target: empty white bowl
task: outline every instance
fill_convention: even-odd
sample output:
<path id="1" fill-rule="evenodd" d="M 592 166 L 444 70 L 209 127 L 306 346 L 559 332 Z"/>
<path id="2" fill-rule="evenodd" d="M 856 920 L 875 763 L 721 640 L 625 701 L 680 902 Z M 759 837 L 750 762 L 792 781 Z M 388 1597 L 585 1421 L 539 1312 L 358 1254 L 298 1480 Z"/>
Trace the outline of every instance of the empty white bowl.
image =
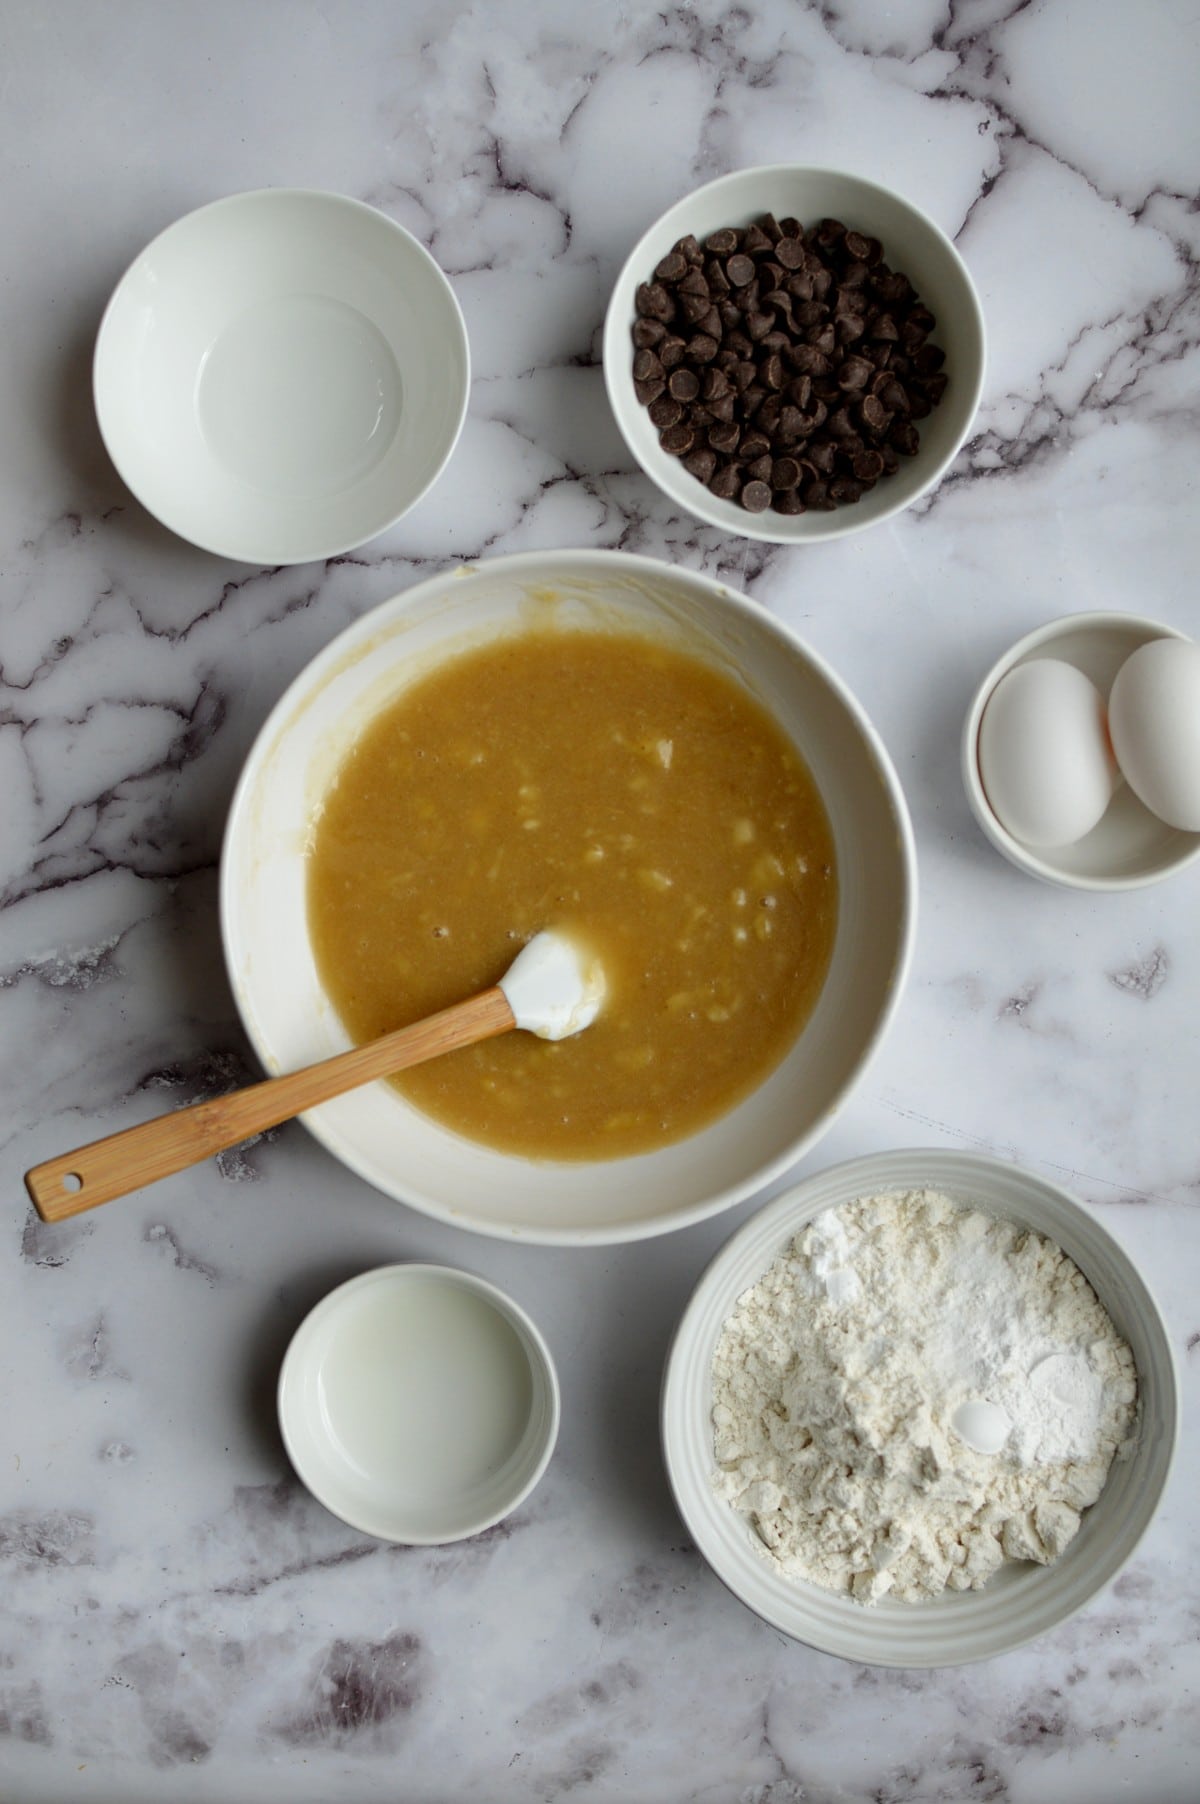
<path id="1" fill-rule="evenodd" d="M 1053 1183 L 998 1160 L 933 1148 L 880 1153 L 832 1167 L 770 1202 L 727 1243 L 704 1273 L 677 1328 L 665 1371 L 660 1423 L 666 1464 L 679 1511 L 703 1556 L 735 1595 L 776 1628 L 818 1649 L 860 1662 L 897 1667 L 937 1667 L 993 1657 L 1043 1634 L 1087 1603 L 1129 1560 L 1155 1513 L 1168 1476 L 1178 1432 L 1179 1398 L 1169 1337 L 1154 1299 L 1127 1254 L 1080 1203 Z M 713 1489 L 712 1360 L 723 1326 L 741 1294 L 755 1284 L 803 1226 L 821 1212 L 865 1195 L 932 1187 L 960 1203 L 1021 1224 L 1054 1241 L 1077 1264 L 1133 1353 L 1139 1384 L 1139 1431 L 1134 1456 L 1114 1462 L 1098 1502 L 1085 1512 L 1079 1533 L 1056 1564 L 1007 1564 L 979 1591 L 948 1592 L 934 1600 L 908 1604 L 885 1597 L 873 1607 L 782 1573 L 744 1520 Z"/>
<path id="2" fill-rule="evenodd" d="M 451 1542 L 481 1532 L 506 1516 L 531 1492 L 547 1467 L 557 1438 L 561 1402 L 554 1365 L 543 1337 L 524 1311 L 494 1285 L 467 1273 L 434 1265 L 400 1264 L 367 1271 L 328 1294 L 306 1317 L 288 1346 L 278 1385 L 278 1417 L 287 1452 L 301 1481 L 325 1507 L 358 1530 L 386 1540 L 414 1545 Z"/>
<path id="3" fill-rule="evenodd" d="M 993 665 L 976 690 L 965 720 L 960 752 L 963 782 L 972 811 L 987 838 L 1014 866 L 1044 881 L 1064 887 L 1096 892 L 1126 890 L 1157 882 L 1182 870 L 1200 856 L 1200 834 L 1171 827 L 1150 812 L 1122 780 L 1098 825 L 1072 845 L 1048 848 L 1029 848 L 1007 831 L 990 806 L 979 767 L 979 733 L 984 710 L 999 681 L 1015 666 L 1040 658 L 1058 659 L 1080 669 L 1095 685 L 1106 703 L 1119 668 L 1134 651 L 1151 640 L 1186 637 L 1171 626 L 1120 612 L 1088 612 L 1057 618 L 1020 639 Z"/>
<path id="4" fill-rule="evenodd" d="M 631 1158 L 561 1163 L 515 1157 L 458 1136 L 413 1108 L 390 1083 L 371 1084 L 308 1113 L 304 1121 L 336 1157 L 384 1192 L 446 1222 L 490 1234 L 561 1244 L 616 1242 L 683 1227 L 740 1201 L 784 1171 L 828 1128 L 868 1066 L 895 1011 L 912 952 L 916 882 L 911 827 L 895 772 L 860 706 L 822 660 L 765 610 L 708 577 L 639 557 L 601 551 L 547 552 L 503 557 L 436 576 L 361 617 L 302 672 L 262 728 L 233 798 L 222 858 L 221 917 L 227 968 L 241 1018 L 260 1059 L 270 1072 L 294 1069 L 346 1048 L 347 1036 L 320 984 L 307 931 L 305 852 L 312 820 L 342 758 L 367 720 L 437 663 L 472 645 L 519 632 L 551 604 L 563 626 L 627 629 L 669 641 L 708 659 L 746 685 L 782 726 L 806 762 L 825 804 L 835 840 L 839 893 L 835 944 L 823 991 L 805 1028 L 775 1071 L 734 1109 L 691 1137 Z"/>
<path id="5" fill-rule="evenodd" d="M 368 541 L 406 513 L 434 482 L 453 450 L 466 413 L 470 357 L 463 318 L 453 291 L 432 257 L 408 232 L 373 207 L 336 194 L 278 188 L 241 194 L 205 206 L 168 227 L 136 259 L 115 290 L 101 323 L 94 360 L 94 403 L 103 439 L 123 480 L 147 509 L 179 535 L 208 550 L 251 563 L 280 566 L 329 557 Z"/>
<path id="6" fill-rule="evenodd" d="M 677 505 L 726 532 L 777 543 L 807 543 L 839 537 L 877 523 L 909 505 L 943 475 L 965 439 L 978 406 L 985 370 L 985 331 L 981 306 L 966 266 L 945 233 L 917 207 L 889 189 L 846 171 L 787 164 L 737 170 L 708 184 L 676 203 L 640 238 L 619 274 L 607 311 L 602 359 L 610 402 L 628 447 L 643 469 Z M 768 510 L 757 514 L 715 496 L 659 445 L 659 434 L 633 390 L 631 333 L 638 285 L 652 280 L 656 265 L 686 233 L 702 240 L 715 229 L 748 225 L 769 211 L 779 219 L 794 217 L 806 228 L 829 216 L 882 242 L 884 261 L 909 277 L 918 295 L 937 317 L 931 339 L 945 350 L 949 384 L 939 405 L 921 422 L 919 451 L 855 503 L 826 512 L 787 516 Z"/>

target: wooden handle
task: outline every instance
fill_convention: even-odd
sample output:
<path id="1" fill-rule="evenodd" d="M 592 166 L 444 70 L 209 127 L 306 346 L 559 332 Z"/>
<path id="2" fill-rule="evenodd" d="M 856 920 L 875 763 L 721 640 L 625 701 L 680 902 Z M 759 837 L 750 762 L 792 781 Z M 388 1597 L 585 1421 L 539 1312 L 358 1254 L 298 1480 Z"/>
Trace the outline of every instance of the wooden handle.
<path id="1" fill-rule="evenodd" d="M 46 1221 L 61 1220 L 107 1202 L 185 1168 L 365 1082 L 391 1074 L 514 1028 L 513 1012 L 501 988 L 495 987 L 419 1022 L 311 1066 L 189 1107 L 114 1134 L 34 1167 L 25 1174 L 25 1185 L 39 1215 Z"/>

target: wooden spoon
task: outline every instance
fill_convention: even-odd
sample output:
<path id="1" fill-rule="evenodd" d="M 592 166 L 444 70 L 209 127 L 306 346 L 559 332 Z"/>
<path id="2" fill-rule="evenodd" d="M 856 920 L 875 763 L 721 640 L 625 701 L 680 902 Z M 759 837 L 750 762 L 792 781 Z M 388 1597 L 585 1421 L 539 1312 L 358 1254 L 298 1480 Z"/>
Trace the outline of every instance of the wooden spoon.
<path id="1" fill-rule="evenodd" d="M 54 1222 L 95 1207 L 185 1168 L 361 1084 L 425 1062 L 453 1050 L 520 1027 L 548 1040 L 579 1033 L 594 1020 L 604 996 L 604 977 L 598 963 L 561 934 L 545 931 L 532 938 L 497 985 L 428 1018 L 294 1073 L 280 1076 L 143 1123 L 42 1163 L 25 1173 L 25 1185 L 41 1219 Z"/>

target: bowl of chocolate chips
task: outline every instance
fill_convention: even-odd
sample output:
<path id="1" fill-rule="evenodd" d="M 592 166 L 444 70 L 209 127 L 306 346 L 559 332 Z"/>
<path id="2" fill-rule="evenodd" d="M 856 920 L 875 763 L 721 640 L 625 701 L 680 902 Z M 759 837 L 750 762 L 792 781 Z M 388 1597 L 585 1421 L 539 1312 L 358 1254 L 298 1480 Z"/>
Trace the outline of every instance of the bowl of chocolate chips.
<path id="1" fill-rule="evenodd" d="M 662 215 L 631 251 L 614 288 L 606 319 L 603 357 L 608 396 L 624 438 L 641 467 L 677 505 L 726 532 L 782 544 L 840 537 L 889 517 L 913 502 L 944 476 L 968 434 L 979 400 L 985 368 L 985 330 L 980 302 L 965 264 L 944 232 L 912 203 L 876 183 L 833 169 L 781 165 L 735 171 L 690 194 Z"/>

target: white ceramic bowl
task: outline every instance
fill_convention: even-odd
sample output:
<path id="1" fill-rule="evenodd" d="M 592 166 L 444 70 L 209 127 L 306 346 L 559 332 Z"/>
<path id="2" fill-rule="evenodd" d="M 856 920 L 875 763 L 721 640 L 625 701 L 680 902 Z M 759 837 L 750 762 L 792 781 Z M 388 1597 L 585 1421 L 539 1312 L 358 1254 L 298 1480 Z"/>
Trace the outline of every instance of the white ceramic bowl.
<path id="1" fill-rule="evenodd" d="M 760 607 L 704 576 L 622 553 L 537 552 L 492 560 L 428 580 L 358 620 L 303 672 L 270 716 L 252 750 L 234 798 L 224 844 L 220 910 L 228 972 L 246 1031 L 269 1072 L 293 1069 L 345 1048 L 346 1035 L 318 980 L 306 928 L 305 837 L 329 781 L 363 723 L 439 660 L 493 636 L 512 634 L 554 593 L 562 624 L 622 626 L 675 641 L 718 663 L 744 681 L 788 732 L 813 774 L 832 824 L 839 875 L 839 915 L 830 970 L 814 1013 L 788 1055 L 754 1094 L 702 1132 L 651 1153 L 612 1161 L 561 1164 L 511 1157 L 456 1136 L 413 1109 L 389 1083 L 375 1083 L 310 1112 L 306 1122 L 332 1153 L 378 1188 L 439 1219 L 489 1234 L 562 1244 L 622 1241 L 688 1225 L 741 1200 L 785 1170 L 828 1128 L 871 1059 L 896 1008 L 912 949 L 916 864 L 905 804 L 892 765 L 860 707 L 820 659 Z"/>
<path id="2" fill-rule="evenodd" d="M 1054 1184 L 1002 1161 L 943 1150 L 916 1149 L 870 1155 L 821 1172 L 764 1207 L 725 1245 L 704 1274 L 678 1326 L 666 1366 L 661 1413 L 664 1454 L 676 1502 L 696 1544 L 720 1579 L 757 1614 L 787 1634 L 830 1654 L 882 1666 L 931 1667 L 964 1663 L 999 1655 L 1050 1630 L 1085 1604 L 1120 1571 L 1150 1523 L 1166 1483 L 1178 1430 L 1178 1392 L 1169 1338 L 1153 1298 L 1125 1252 L 1082 1205 Z M 1114 1463 L 1104 1490 L 1061 1560 L 1049 1567 L 1007 1564 L 982 1591 L 953 1593 L 917 1605 L 885 1598 L 872 1607 L 781 1573 L 748 1526 L 712 1488 L 711 1365 L 720 1332 L 741 1293 L 755 1284 L 800 1229 L 820 1212 L 866 1195 L 927 1187 L 997 1216 L 1020 1223 L 1055 1241 L 1078 1265 L 1134 1354 L 1140 1389 L 1140 1432 L 1134 1457 Z"/>
<path id="3" fill-rule="evenodd" d="M 979 403 L 985 368 L 985 331 L 981 306 L 966 266 L 945 233 L 913 204 L 880 185 L 844 171 L 788 165 L 742 169 L 715 180 L 676 203 L 640 238 L 618 277 L 606 315 L 602 358 L 610 403 L 628 447 L 647 474 L 680 507 L 728 533 L 779 543 L 807 543 L 844 536 L 885 519 L 912 503 L 944 474 L 965 439 Z M 636 287 L 652 279 L 657 262 L 688 232 L 702 240 L 715 229 L 747 225 L 766 213 L 799 219 L 805 228 L 829 216 L 880 240 L 889 266 L 906 274 L 938 322 L 931 338 L 945 350 L 949 385 L 939 405 L 920 424 L 919 452 L 854 504 L 794 517 L 768 510 L 757 515 L 715 496 L 659 445 L 657 430 L 633 390 L 631 337 Z"/>
<path id="4" fill-rule="evenodd" d="M 289 1345 L 278 1380 L 278 1415 L 284 1443 L 299 1478 L 323 1505 L 355 1528 L 385 1540 L 410 1544 L 441 1544 L 478 1534 L 512 1512 L 535 1487 L 550 1460 L 558 1433 L 561 1401 L 555 1368 L 545 1341 L 526 1313 L 491 1283 L 452 1268 L 403 1263 L 369 1271 L 331 1291 L 306 1317 Z"/>
<path id="5" fill-rule="evenodd" d="M 1116 674 L 1126 659 L 1144 643 L 1167 637 L 1186 637 L 1172 627 L 1145 618 L 1114 612 L 1092 612 L 1061 617 L 1024 636 L 996 662 L 978 687 L 965 720 L 961 748 L 962 775 L 969 803 L 986 837 L 1012 864 L 1041 880 L 1064 887 L 1094 891 L 1126 890 L 1151 884 L 1177 873 L 1200 856 L 1200 834 L 1173 828 L 1154 816 L 1123 781 L 1102 818 L 1088 834 L 1070 846 L 1036 849 L 1023 845 L 1004 828 L 989 804 L 980 773 L 978 751 L 980 725 L 987 702 L 1002 677 L 1015 666 L 1038 658 L 1055 658 L 1075 666 L 1090 678 L 1106 701 Z"/>
<path id="6" fill-rule="evenodd" d="M 115 290 L 100 326 L 94 361 L 94 398 L 102 437 L 122 478 L 145 507 L 176 533 L 205 549 L 254 564 L 281 565 L 325 558 L 360 545 L 394 523 L 422 497 L 448 461 L 466 415 L 470 359 L 463 317 L 450 285 L 428 252 L 405 230 L 373 207 L 333 193 L 279 189 L 240 194 L 202 207 L 166 229 L 136 259 Z"/>

